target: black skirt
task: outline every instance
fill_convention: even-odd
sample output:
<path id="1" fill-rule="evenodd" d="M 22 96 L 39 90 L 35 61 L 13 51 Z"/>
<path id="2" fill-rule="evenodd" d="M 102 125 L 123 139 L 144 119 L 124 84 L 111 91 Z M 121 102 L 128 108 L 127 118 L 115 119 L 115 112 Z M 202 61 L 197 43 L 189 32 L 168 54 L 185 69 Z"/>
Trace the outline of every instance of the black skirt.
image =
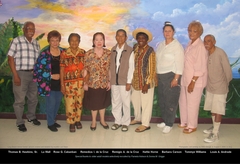
<path id="1" fill-rule="evenodd" d="M 88 89 L 89 90 L 84 92 L 83 105 L 83 107 L 89 110 L 98 110 L 106 108 L 110 105 L 111 105 L 111 90 L 107 91 L 106 89 L 98 88 L 99 89 L 94 89 L 89 87 Z"/>

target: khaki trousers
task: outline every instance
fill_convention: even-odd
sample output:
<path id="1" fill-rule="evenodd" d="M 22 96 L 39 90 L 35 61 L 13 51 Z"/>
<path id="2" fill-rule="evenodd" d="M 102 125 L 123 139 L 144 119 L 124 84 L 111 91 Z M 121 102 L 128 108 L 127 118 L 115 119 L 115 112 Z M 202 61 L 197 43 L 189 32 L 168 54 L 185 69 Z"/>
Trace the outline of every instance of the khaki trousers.
<path id="1" fill-rule="evenodd" d="M 153 100 L 154 94 L 154 88 L 152 88 L 148 89 L 148 93 L 147 94 L 143 94 L 141 90 L 140 91 L 134 90 L 132 87 L 132 91 L 131 98 L 132 104 L 134 108 L 134 114 L 135 120 L 140 121 L 143 123 L 141 124 L 148 127 L 150 123 L 152 115 Z"/>

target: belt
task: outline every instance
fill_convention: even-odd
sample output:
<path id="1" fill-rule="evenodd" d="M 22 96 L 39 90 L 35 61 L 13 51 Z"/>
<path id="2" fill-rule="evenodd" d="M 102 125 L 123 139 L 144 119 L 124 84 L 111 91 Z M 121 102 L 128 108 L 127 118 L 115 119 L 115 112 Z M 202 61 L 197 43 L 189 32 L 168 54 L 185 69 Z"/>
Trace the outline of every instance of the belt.
<path id="1" fill-rule="evenodd" d="M 18 70 L 21 71 L 32 72 L 34 70 L 32 69 L 28 70 Z"/>

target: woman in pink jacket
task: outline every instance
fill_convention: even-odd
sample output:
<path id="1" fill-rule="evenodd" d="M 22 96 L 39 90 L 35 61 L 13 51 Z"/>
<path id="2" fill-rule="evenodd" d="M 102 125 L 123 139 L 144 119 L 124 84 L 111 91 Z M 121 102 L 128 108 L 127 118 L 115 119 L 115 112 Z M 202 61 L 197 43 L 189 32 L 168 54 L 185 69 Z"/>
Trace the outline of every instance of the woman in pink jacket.
<path id="1" fill-rule="evenodd" d="M 180 128 L 184 128 L 183 133 L 189 134 L 197 130 L 198 119 L 199 107 L 204 87 L 205 88 L 207 80 L 207 61 L 208 57 L 207 52 L 204 46 L 204 44 L 200 37 L 203 32 L 203 28 L 200 22 L 194 21 L 189 24 L 188 29 L 188 33 L 190 40 L 185 50 L 185 57 L 183 74 L 181 80 L 181 89 L 179 101 L 180 117 L 181 122 L 179 125 Z"/>

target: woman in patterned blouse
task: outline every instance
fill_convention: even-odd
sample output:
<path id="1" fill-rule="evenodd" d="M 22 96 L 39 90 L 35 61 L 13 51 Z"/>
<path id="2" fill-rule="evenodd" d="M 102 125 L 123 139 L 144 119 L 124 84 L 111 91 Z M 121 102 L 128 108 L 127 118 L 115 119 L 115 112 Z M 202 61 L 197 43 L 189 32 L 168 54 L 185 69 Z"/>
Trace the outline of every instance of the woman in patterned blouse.
<path id="1" fill-rule="evenodd" d="M 59 65 L 60 57 L 60 53 L 64 50 L 58 46 L 61 40 L 61 35 L 58 31 L 54 30 L 50 32 L 49 31 L 47 38 L 49 45 L 44 48 L 41 52 L 38 58 L 34 67 L 34 72 L 33 77 L 34 77 L 33 81 L 37 82 L 39 96 L 45 96 L 46 98 L 46 111 L 48 128 L 52 131 L 55 132 L 61 127 L 58 123 L 55 122 L 56 116 L 58 112 L 61 102 L 63 96 L 60 90 L 60 69 Z"/>
<path id="2" fill-rule="evenodd" d="M 82 125 L 80 121 L 81 120 L 82 108 L 82 100 L 84 95 L 83 84 L 83 76 L 84 60 L 85 50 L 79 48 L 80 40 L 81 39 L 79 34 L 75 33 L 71 33 L 69 36 L 68 41 L 70 46 L 67 50 L 62 53 L 61 52 L 60 65 L 61 90 L 64 95 L 65 104 L 67 120 L 67 123 L 70 124 L 69 128 L 70 132 L 75 132 L 75 126 L 78 130 L 82 128 Z"/>
<path id="3" fill-rule="evenodd" d="M 85 90 L 83 104 L 85 109 L 91 110 L 92 120 L 92 122 L 90 128 L 92 131 L 96 130 L 96 125 L 97 127 L 96 120 L 98 111 L 99 111 L 100 117 L 100 123 L 103 127 L 104 129 L 108 129 L 109 127 L 107 123 L 105 121 L 105 110 L 111 103 L 111 96 L 109 76 L 110 62 L 110 57 L 111 51 L 105 48 L 105 37 L 103 33 L 99 32 L 98 32 L 93 35 L 93 48 L 87 51 L 85 56 L 84 63 L 85 68 L 84 75 L 89 78 L 85 78 L 84 82 L 84 86 Z"/>

